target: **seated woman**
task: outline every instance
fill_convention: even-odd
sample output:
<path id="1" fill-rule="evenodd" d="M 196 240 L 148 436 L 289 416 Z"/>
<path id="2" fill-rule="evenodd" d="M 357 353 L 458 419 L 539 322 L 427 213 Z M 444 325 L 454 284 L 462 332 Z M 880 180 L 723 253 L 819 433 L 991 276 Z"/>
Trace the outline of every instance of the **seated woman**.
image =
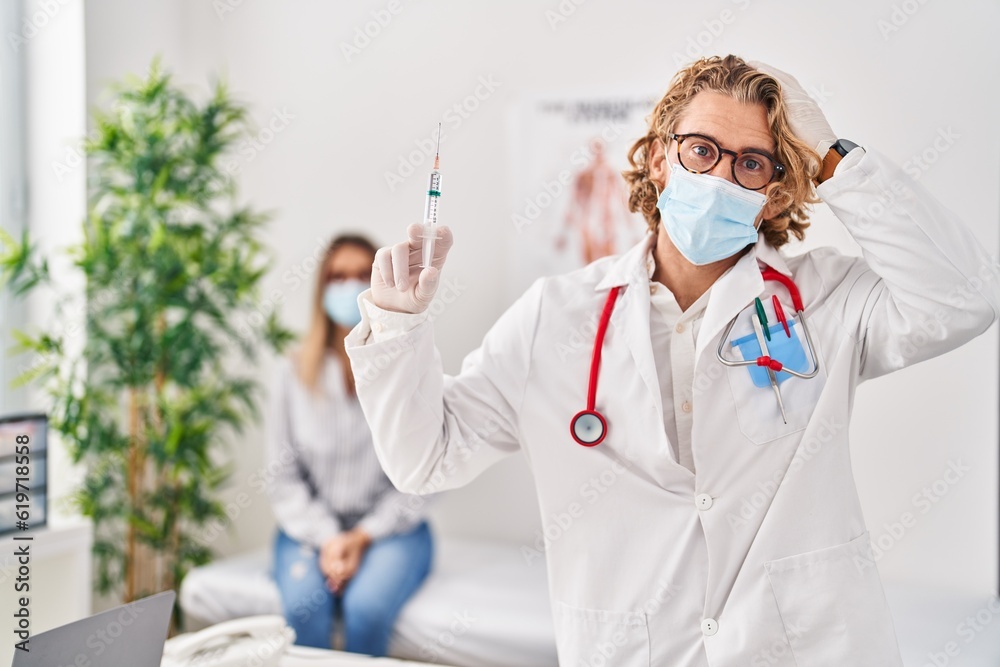
<path id="1" fill-rule="evenodd" d="M 319 270 L 311 326 L 298 348 L 280 361 L 271 398 L 267 452 L 268 470 L 274 472 L 267 490 L 279 525 L 274 545 L 275 576 L 287 621 L 295 631 L 300 645 L 330 649 L 337 601 L 343 618 L 346 651 L 385 656 L 391 631 L 400 610 L 428 575 L 432 559 L 432 537 L 422 512 L 427 499 L 398 492 L 383 472 L 373 447 L 371 433 L 355 392 L 354 380 L 344 348 L 344 337 L 360 319 L 356 297 L 368 286 L 376 247 L 364 237 L 343 235 L 331 241 Z"/>

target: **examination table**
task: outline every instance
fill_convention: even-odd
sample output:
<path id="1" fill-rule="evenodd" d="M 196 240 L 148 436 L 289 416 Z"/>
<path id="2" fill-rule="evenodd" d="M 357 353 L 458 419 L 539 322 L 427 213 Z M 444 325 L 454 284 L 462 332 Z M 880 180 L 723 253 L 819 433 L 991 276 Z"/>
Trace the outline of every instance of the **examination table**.
<path id="1" fill-rule="evenodd" d="M 557 661 L 544 558 L 535 558 L 529 563 L 516 544 L 448 538 L 437 541 L 432 572 L 401 612 L 389 645 L 392 657 L 451 665 L 556 667 Z M 271 549 L 223 559 L 192 570 L 183 581 L 179 598 L 189 630 L 244 616 L 281 613 L 280 595 L 271 576 Z"/>

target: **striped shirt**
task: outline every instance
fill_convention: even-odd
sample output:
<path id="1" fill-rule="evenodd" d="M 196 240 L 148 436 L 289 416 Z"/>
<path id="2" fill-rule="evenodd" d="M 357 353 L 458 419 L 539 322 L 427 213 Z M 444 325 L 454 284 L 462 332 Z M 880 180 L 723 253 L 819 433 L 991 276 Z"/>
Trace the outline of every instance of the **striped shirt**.
<path id="1" fill-rule="evenodd" d="M 375 540 L 394 533 L 405 532 L 423 519 L 427 498 L 399 492 L 384 473 L 377 458 L 370 430 L 357 397 L 346 391 L 342 364 L 335 354 L 327 352 L 318 382 L 323 395 L 311 393 L 299 379 L 291 359 L 286 356 L 279 360 L 268 413 L 266 459 L 267 489 L 278 525 L 291 538 L 318 549 L 326 541 L 340 532 L 357 527 L 363 528 Z"/>

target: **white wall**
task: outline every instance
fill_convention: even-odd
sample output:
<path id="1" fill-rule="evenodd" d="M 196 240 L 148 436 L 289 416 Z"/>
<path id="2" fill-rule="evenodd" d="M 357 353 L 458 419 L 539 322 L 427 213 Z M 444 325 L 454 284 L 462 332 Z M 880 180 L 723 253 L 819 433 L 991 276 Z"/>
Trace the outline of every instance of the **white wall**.
<path id="1" fill-rule="evenodd" d="M 0 229 L 16 237 L 20 236 L 27 223 L 26 155 L 25 124 L 26 115 L 24 63 L 26 48 L 0 49 L 0 100 L 4 106 L 0 117 Z M 3 324 L 0 328 L 0 349 L 8 349 L 16 343 L 12 331 L 15 327 L 23 328 L 27 309 L 23 300 L 13 297 L 8 290 L 0 290 L 0 312 Z M 27 402 L 27 391 L 23 389 L 11 389 L 10 384 L 16 375 L 15 362 L 7 355 L 0 354 L 0 413 L 8 414 L 23 411 Z M 0 25 L 5 33 L 21 29 L 22 3 L 7 3 L 0 5 Z"/>
<path id="2" fill-rule="evenodd" d="M 47 3 L 36 0 L 24 0 L 21 36 L 26 39 L 17 45 L 25 54 L 26 137 L 27 171 L 27 223 L 32 241 L 37 244 L 39 252 L 50 259 L 49 267 L 55 290 L 44 288 L 33 291 L 25 302 L 28 331 L 35 333 L 62 328 L 67 351 L 79 351 L 84 343 L 83 280 L 63 251 L 83 238 L 81 225 L 86 212 L 85 171 L 82 166 L 81 138 L 85 130 L 86 116 L 84 93 L 85 74 L 83 61 L 84 13 L 81 3 Z M 65 515 L 72 483 L 79 478 L 56 434 L 50 431 L 49 476 L 65 483 L 49 487 L 50 515 Z M 9 357 L 8 362 L 15 375 L 39 362 L 35 356 L 26 354 Z M 37 410 L 45 401 L 37 386 L 32 385 L 24 398 L 23 408 Z M 58 310 L 54 299 L 57 293 L 71 294 L 75 300 Z"/>
<path id="3" fill-rule="evenodd" d="M 460 298 L 437 319 L 436 334 L 447 369 L 453 372 L 509 302 L 502 284 L 509 278 L 505 250 L 512 241 L 505 120 L 509 107 L 524 95 L 559 91 L 664 90 L 680 59 L 707 53 L 734 53 L 786 69 L 819 94 L 832 125 L 840 135 L 871 146 L 902 162 L 933 148 L 938 132 L 950 128 L 957 137 L 922 175 L 921 182 L 963 216 L 990 250 L 998 248 L 997 203 L 1000 96 L 994 84 L 1000 53 L 994 34 L 1000 8 L 989 1 L 920 4 L 915 0 L 851 0 L 823 5 L 752 0 L 687 3 L 513 0 L 490 4 L 439 0 L 336 3 L 319 1 L 90 0 L 87 4 L 88 101 L 93 102 L 98 85 L 127 71 L 141 71 L 154 52 L 162 52 L 183 82 L 203 88 L 209 74 L 226 73 L 234 91 L 251 104 L 261 128 L 279 111 L 293 116 L 289 124 L 243 166 L 243 193 L 256 206 L 278 212 L 266 235 L 279 260 L 266 288 L 280 290 L 284 322 L 301 330 L 307 321 L 309 289 L 284 283 L 283 273 L 308 264 L 321 239 L 343 228 L 364 229 L 382 243 L 397 240 L 422 209 L 423 170 L 391 192 L 384 177 L 485 74 L 502 84 L 450 137 L 447 148 L 447 219 L 458 240 L 446 271 L 463 286 Z M 920 580 L 982 592 L 996 589 L 997 537 L 997 335 L 995 330 L 957 352 L 861 387 L 852 428 L 855 468 L 873 538 L 908 510 L 920 519 L 878 562 L 886 579 Z M 532 482 L 520 456 L 488 472 L 479 482 L 442 500 L 435 512 L 442 533 L 491 535 L 516 542 L 529 540 L 539 524 Z M 272 526 L 264 498 L 252 494 L 254 503 L 237 518 L 232 539 L 217 542 L 222 551 L 236 551 L 268 541 Z M 912 497 L 958 459 L 972 467 L 926 515 L 913 506 Z M 400 8 L 376 37 L 348 62 L 341 48 L 377 13 Z M 809 241 L 852 246 L 839 224 L 821 205 Z M 262 437 L 258 429 L 240 443 L 239 486 L 261 465 Z M 269 363 L 259 369 L 262 381 L 271 377 Z"/>
<path id="4" fill-rule="evenodd" d="M 23 21 L 13 34 L 3 34 L 3 49 L 11 49 L 24 56 L 25 131 L 21 139 L 26 158 L 27 198 L 13 207 L 25 209 L 23 221 L 42 254 L 52 258 L 49 269 L 58 287 L 80 297 L 83 285 L 81 277 L 69 269 L 69 262 L 59 251 L 79 240 L 85 211 L 85 173 L 82 167 L 61 169 L 70 162 L 85 128 L 84 65 L 83 61 L 84 15 L 82 4 L 20 0 Z M 88 550 L 90 542 L 86 528 L 45 534 L 36 539 L 31 566 L 31 630 L 34 634 L 74 620 L 90 605 L 89 583 L 81 563 L 90 561 L 89 553 L 82 560 L 66 553 L 64 547 Z M 7 343 L 10 326 L 36 333 L 57 326 L 65 329 L 67 349 L 77 350 L 83 345 L 81 301 L 56 313 L 52 290 L 38 289 L 9 309 L 5 300 L 0 318 Z M 50 526 L 65 518 L 67 497 L 78 475 L 58 437 L 50 432 L 48 461 L 49 489 L 48 509 Z M 38 410 L 45 400 L 36 386 L 10 393 L 6 383 L 38 360 L 29 354 L 6 357 L 0 403 L 4 411 Z M 12 579 L 16 571 L 13 542 L 8 536 L 0 560 L 0 583 L 5 593 L 0 599 L 0 614 L 11 619 L 15 598 Z M 14 652 L 13 642 L 5 641 L 0 649 L 0 664 L 8 664 Z M 10 165 L 10 144 L 3 144 L 5 166 Z M 21 193 L 6 190 L 1 198 L 20 198 Z M 7 355 L 6 343 L 0 354 Z"/>

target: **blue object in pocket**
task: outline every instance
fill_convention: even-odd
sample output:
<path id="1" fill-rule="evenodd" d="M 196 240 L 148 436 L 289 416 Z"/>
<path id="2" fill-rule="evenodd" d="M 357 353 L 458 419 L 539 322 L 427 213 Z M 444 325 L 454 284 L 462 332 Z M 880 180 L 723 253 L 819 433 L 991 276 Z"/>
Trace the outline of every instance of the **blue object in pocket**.
<path id="1" fill-rule="evenodd" d="M 809 370 L 809 362 L 804 348 L 797 334 L 796 323 L 795 319 L 789 319 L 788 323 L 791 337 L 786 336 L 784 329 L 779 322 L 770 326 L 771 340 L 767 342 L 770 357 L 782 363 L 782 365 L 798 372 L 805 372 Z M 763 354 L 755 334 L 752 333 L 731 342 L 732 347 L 738 347 L 744 360 L 756 359 Z M 766 368 L 759 366 L 747 366 L 754 384 L 758 387 L 770 387 L 770 382 Z M 791 376 L 783 371 L 775 372 L 775 378 L 779 384 Z"/>

